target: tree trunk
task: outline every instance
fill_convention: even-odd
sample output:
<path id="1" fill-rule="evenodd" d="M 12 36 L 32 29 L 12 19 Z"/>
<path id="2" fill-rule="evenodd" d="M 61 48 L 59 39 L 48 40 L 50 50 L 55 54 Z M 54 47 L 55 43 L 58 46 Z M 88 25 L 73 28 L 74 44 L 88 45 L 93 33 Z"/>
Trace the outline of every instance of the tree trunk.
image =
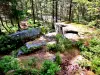
<path id="1" fill-rule="evenodd" d="M 19 17 L 17 15 L 16 18 L 18 27 L 18 31 L 22 30 L 21 29 L 19 21 Z"/>
<path id="2" fill-rule="evenodd" d="M 35 13 L 34 8 L 34 4 L 33 0 L 31 0 L 32 4 L 31 2 L 32 6 L 31 5 L 32 9 L 32 11 L 33 21 L 35 25 Z"/>
<path id="3" fill-rule="evenodd" d="M 1 16 L 0 14 L 0 20 L 2 25 L 6 30 L 8 32 L 10 31 L 4 26 L 3 21 Z"/>
<path id="4" fill-rule="evenodd" d="M 71 22 L 71 17 L 72 5 L 72 0 L 70 0 L 70 4 L 69 13 L 69 22 Z"/>
<path id="5" fill-rule="evenodd" d="M 53 0 L 52 3 L 52 29 L 54 29 L 54 6 L 55 2 L 54 1 L 56 0 Z"/>
<path id="6" fill-rule="evenodd" d="M 56 21 L 57 23 L 58 15 L 58 0 L 56 0 Z"/>
<path id="7" fill-rule="evenodd" d="M 11 17 L 10 21 L 12 25 L 13 27 L 14 25 L 14 24 L 12 19 Z"/>

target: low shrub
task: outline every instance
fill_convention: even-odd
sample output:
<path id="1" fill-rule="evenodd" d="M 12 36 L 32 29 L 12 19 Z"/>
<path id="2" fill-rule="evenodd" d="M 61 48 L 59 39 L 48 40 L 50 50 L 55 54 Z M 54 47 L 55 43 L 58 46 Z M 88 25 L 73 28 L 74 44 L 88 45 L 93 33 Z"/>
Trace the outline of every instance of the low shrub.
<path id="1" fill-rule="evenodd" d="M 93 37 L 90 41 L 90 46 L 92 47 L 93 46 L 100 45 L 100 41 L 99 38 L 95 37 Z"/>
<path id="2" fill-rule="evenodd" d="M 59 69 L 61 69 L 59 65 L 58 66 L 55 62 L 47 60 L 45 61 L 44 62 L 41 69 L 40 74 L 41 75 L 55 75 L 56 73 L 57 72 L 61 70 Z"/>
<path id="3" fill-rule="evenodd" d="M 56 51 L 57 45 L 55 44 L 47 44 L 47 49 L 49 50 Z"/>
<path id="4" fill-rule="evenodd" d="M 14 39 L 9 36 L 0 36 L 0 53 L 8 53 L 12 51 L 13 50 L 17 49 L 17 47 L 19 47 L 23 45 L 23 44 L 21 39 Z"/>
<path id="5" fill-rule="evenodd" d="M 93 71 L 97 72 L 96 73 L 96 75 L 100 75 L 100 57 L 96 56 L 95 55 L 92 61 L 92 66 L 91 66 Z"/>
<path id="6" fill-rule="evenodd" d="M 91 61 L 92 65 L 91 66 L 92 70 L 97 74 L 95 75 L 99 75 L 100 73 L 100 67 L 99 69 L 100 65 L 100 42 L 99 38 L 95 37 L 93 37 L 89 42 L 89 46 L 86 47 L 83 43 L 79 41 L 77 44 L 79 48 L 80 50 L 81 48 L 81 53 L 84 57 L 90 61 Z"/>
<path id="7" fill-rule="evenodd" d="M 92 21 L 88 23 L 88 26 L 91 27 L 96 26 L 97 22 L 96 21 Z"/>
<path id="8" fill-rule="evenodd" d="M 59 51 L 57 54 L 56 52 L 56 57 L 55 62 L 59 65 L 60 65 L 62 61 L 60 55 Z"/>
<path id="9" fill-rule="evenodd" d="M 57 49 L 55 50 L 62 52 L 63 52 L 71 48 L 72 48 L 72 42 L 68 39 L 64 37 L 60 34 L 57 34 L 55 38 L 56 38 L 57 44 Z"/>
<path id="10" fill-rule="evenodd" d="M 26 46 L 22 46 L 22 47 L 18 49 L 21 50 L 24 54 L 28 54 L 32 52 L 36 51 L 42 48 L 42 46 L 38 46 L 29 48 L 29 50 Z"/>
<path id="11" fill-rule="evenodd" d="M 44 26 L 40 26 L 41 30 L 41 31 L 42 34 L 46 34 L 48 32 L 49 28 Z"/>
<path id="12" fill-rule="evenodd" d="M 83 40 L 80 40 L 75 43 L 78 48 L 82 51 L 88 51 L 90 49 L 86 46 L 85 45 Z"/>
<path id="13" fill-rule="evenodd" d="M 94 54 L 88 51 L 83 51 L 81 52 L 82 56 L 84 56 L 86 59 L 91 60 L 92 60 L 92 55 Z"/>
<path id="14" fill-rule="evenodd" d="M 28 66 L 32 67 L 36 67 L 36 62 L 37 64 L 38 59 L 34 57 L 33 57 L 29 59 L 28 62 Z"/>
<path id="15" fill-rule="evenodd" d="M 35 69 L 19 69 L 15 71 L 14 74 L 15 75 L 39 75 L 39 70 Z"/>
<path id="16" fill-rule="evenodd" d="M 19 63 L 18 59 L 11 56 L 4 56 L 0 61 L 0 67 L 5 73 L 11 70 L 15 70 L 21 68 Z"/>

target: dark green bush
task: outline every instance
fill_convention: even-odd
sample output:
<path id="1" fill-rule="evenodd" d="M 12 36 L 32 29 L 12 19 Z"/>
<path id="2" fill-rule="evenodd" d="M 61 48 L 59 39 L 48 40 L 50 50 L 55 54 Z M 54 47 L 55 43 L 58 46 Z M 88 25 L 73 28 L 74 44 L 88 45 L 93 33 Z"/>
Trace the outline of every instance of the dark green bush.
<path id="1" fill-rule="evenodd" d="M 40 75 L 55 75 L 56 73 L 57 72 L 61 70 L 59 69 L 61 69 L 59 65 L 58 65 L 52 61 L 46 60 L 43 64 L 42 68 L 40 72 Z"/>
<path id="2" fill-rule="evenodd" d="M 19 47 L 24 44 L 22 43 L 21 39 L 14 39 L 9 36 L 0 36 L 0 53 L 8 53 L 12 51 L 13 50 L 17 49 L 17 47 Z"/>
<path id="3" fill-rule="evenodd" d="M 39 75 L 39 70 L 35 69 L 19 69 L 15 71 L 14 74 L 15 75 Z"/>
<path id="4" fill-rule="evenodd" d="M 11 70 L 15 70 L 20 68 L 19 62 L 18 59 L 11 56 L 4 56 L 0 61 L 0 67 L 5 73 Z"/>
<path id="5" fill-rule="evenodd" d="M 14 73 L 14 75 L 39 75 L 39 70 L 35 69 L 17 69 Z"/>

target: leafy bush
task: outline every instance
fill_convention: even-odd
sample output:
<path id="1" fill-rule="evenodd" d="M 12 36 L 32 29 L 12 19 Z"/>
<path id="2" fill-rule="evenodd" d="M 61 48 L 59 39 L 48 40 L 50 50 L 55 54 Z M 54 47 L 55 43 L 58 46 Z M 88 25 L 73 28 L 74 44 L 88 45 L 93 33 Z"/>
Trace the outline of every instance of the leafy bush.
<path id="1" fill-rule="evenodd" d="M 62 61 L 61 60 L 60 53 L 58 53 L 60 52 L 56 53 L 56 57 L 55 62 L 59 65 L 60 65 Z"/>
<path id="2" fill-rule="evenodd" d="M 100 57 L 95 56 L 92 61 L 92 70 L 94 70 L 95 71 L 97 75 L 100 75 Z"/>
<path id="3" fill-rule="evenodd" d="M 93 59 L 92 58 L 93 53 L 86 51 L 82 51 L 81 53 L 85 58 L 91 60 L 89 59 Z"/>
<path id="4" fill-rule="evenodd" d="M 97 46 L 89 47 L 89 48 L 91 52 L 98 54 L 100 54 L 100 45 L 95 45 Z"/>
<path id="5" fill-rule="evenodd" d="M 51 61 L 47 60 L 43 63 L 43 64 L 40 74 L 41 75 L 55 75 L 56 73 L 56 72 L 60 71 L 61 67 L 60 69 L 60 66 L 59 66 L 55 63 Z"/>
<path id="6" fill-rule="evenodd" d="M 72 48 L 72 43 L 69 39 L 65 38 L 60 34 L 57 34 L 55 38 L 56 38 L 57 43 L 55 44 L 48 44 L 47 46 L 48 50 L 56 51 L 61 52 L 63 52 L 71 48 Z"/>
<path id="7" fill-rule="evenodd" d="M 17 49 L 17 47 L 21 46 L 23 44 L 21 40 L 22 39 L 14 39 L 9 36 L 0 36 L 0 53 L 8 53 L 12 51 L 13 50 Z"/>
<path id="8" fill-rule="evenodd" d="M 38 59 L 34 57 L 33 57 L 29 59 L 28 62 L 28 66 L 33 67 L 31 66 L 36 67 L 36 62 L 37 64 Z"/>
<path id="9" fill-rule="evenodd" d="M 95 37 L 93 37 L 90 41 L 90 46 L 93 46 L 100 45 L 100 41 L 99 38 Z"/>
<path id="10" fill-rule="evenodd" d="M 99 75 L 100 73 L 100 67 L 99 69 L 100 63 L 100 41 L 97 37 L 93 37 L 89 42 L 89 46 L 87 47 L 83 46 L 85 45 L 81 43 L 78 43 L 79 47 L 80 48 L 82 52 L 81 53 L 85 58 L 90 60 L 92 64 L 91 67 L 94 72 L 96 72 L 97 75 Z M 87 49 L 86 50 L 86 48 L 87 48 Z"/>
<path id="11" fill-rule="evenodd" d="M 32 19 L 29 19 L 28 22 L 28 24 L 32 27 L 36 28 L 40 26 L 40 23 L 38 22 L 37 21 L 35 25 Z"/>
<path id="12" fill-rule="evenodd" d="M 88 51 L 89 50 L 87 46 L 85 46 L 83 40 L 80 40 L 76 42 L 76 46 L 82 51 Z"/>
<path id="13" fill-rule="evenodd" d="M 47 44 L 47 49 L 49 50 L 56 51 L 57 46 L 55 45 L 57 44 Z"/>
<path id="14" fill-rule="evenodd" d="M 88 26 L 91 27 L 95 26 L 97 22 L 96 21 L 92 21 L 90 22 L 89 22 Z"/>
<path id="15" fill-rule="evenodd" d="M 19 69 L 15 71 L 14 74 L 15 75 L 39 75 L 39 71 L 36 69 Z"/>
<path id="16" fill-rule="evenodd" d="M 46 34 L 48 31 L 49 30 L 48 27 L 40 26 L 41 30 L 42 35 L 43 34 Z"/>
<path id="17" fill-rule="evenodd" d="M 10 70 L 15 70 L 20 68 L 19 62 L 18 59 L 11 56 L 4 56 L 0 61 L 0 67 L 5 73 L 9 71 Z"/>
<path id="18" fill-rule="evenodd" d="M 22 46 L 22 47 L 18 49 L 21 50 L 24 54 L 28 54 L 34 51 L 38 50 L 42 48 L 41 46 L 33 47 L 32 46 L 29 50 L 26 46 Z"/>
<path id="19" fill-rule="evenodd" d="M 68 39 L 63 37 L 62 35 L 58 34 L 57 34 L 55 38 L 56 38 L 57 44 L 57 50 L 63 52 L 66 50 L 70 49 L 71 47 L 72 49 L 72 42 Z"/>

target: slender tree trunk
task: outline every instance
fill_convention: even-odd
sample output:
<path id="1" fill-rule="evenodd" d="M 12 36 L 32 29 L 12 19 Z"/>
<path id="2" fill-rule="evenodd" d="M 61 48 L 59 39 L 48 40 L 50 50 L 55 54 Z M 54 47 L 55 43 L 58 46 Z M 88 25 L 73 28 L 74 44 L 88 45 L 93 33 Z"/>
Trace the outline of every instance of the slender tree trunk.
<path id="1" fill-rule="evenodd" d="M 58 0 L 56 0 L 56 21 L 57 23 L 58 15 Z"/>
<path id="2" fill-rule="evenodd" d="M 53 0 L 52 3 L 52 27 L 54 30 L 54 8 L 55 0 Z"/>
<path id="3" fill-rule="evenodd" d="M 3 21 L 1 16 L 0 14 L 0 20 L 2 25 L 6 30 L 8 32 L 10 31 L 4 26 Z"/>
<path id="4" fill-rule="evenodd" d="M 14 24 L 12 19 L 11 17 L 10 21 L 12 25 L 13 27 L 14 25 Z"/>
<path id="5" fill-rule="evenodd" d="M 32 7 L 31 5 L 32 9 L 32 11 L 33 21 L 35 25 L 35 13 L 34 8 L 34 4 L 33 0 L 31 0 Z"/>
<path id="6" fill-rule="evenodd" d="M 21 30 L 19 21 L 19 17 L 17 15 L 16 18 L 18 27 L 18 31 L 20 31 Z"/>
<path id="7" fill-rule="evenodd" d="M 70 0 L 70 4 L 69 13 L 69 22 L 71 22 L 71 17 L 72 5 L 72 0 Z"/>
<path id="8" fill-rule="evenodd" d="M 80 22 L 80 17 L 79 14 L 80 16 L 79 9 L 79 5 L 78 7 L 78 14 L 77 12 L 78 23 Z"/>

